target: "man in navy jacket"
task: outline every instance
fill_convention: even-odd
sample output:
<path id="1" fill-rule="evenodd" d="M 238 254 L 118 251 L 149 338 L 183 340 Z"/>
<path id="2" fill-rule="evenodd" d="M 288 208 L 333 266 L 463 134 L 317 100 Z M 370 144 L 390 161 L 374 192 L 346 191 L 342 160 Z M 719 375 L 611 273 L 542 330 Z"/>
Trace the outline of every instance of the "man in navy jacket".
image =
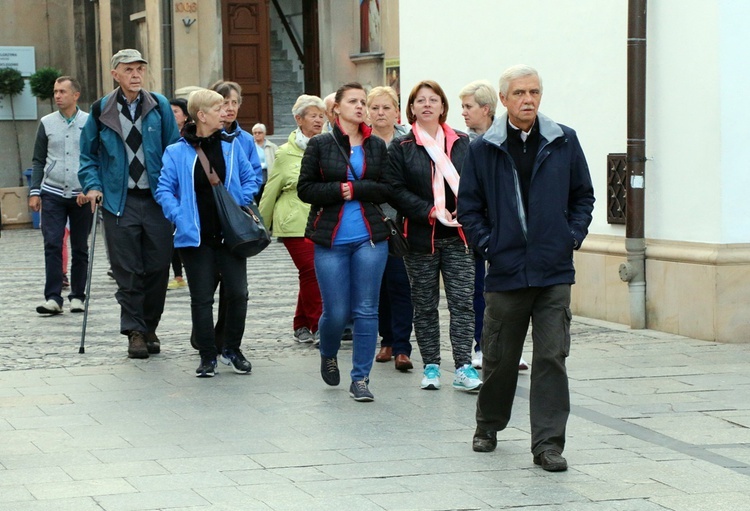
<path id="1" fill-rule="evenodd" d="M 472 143 L 464 164 L 459 191 L 458 218 L 473 245 L 487 259 L 488 267 L 485 283 L 486 310 L 482 335 L 484 384 L 478 396 L 473 450 L 487 453 L 496 447 L 496 433 L 506 427 L 510 419 L 518 375 L 517 367 L 530 321 L 532 325 L 533 352 L 530 403 L 533 462 L 549 472 L 567 470 L 567 462 L 563 456 L 566 425 L 570 408 L 566 360 L 570 346 L 570 293 L 574 278 L 573 251 L 579 248 L 588 231 L 594 203 L 593 189 L 586 160 L 574 131 L 538 113 L 542 92 L 541 80 L 536 70 L 528 66 L 514 66 L 504 72 L 500 80 L 500 99 L 508 113 L 496 118 L 488 131 Z"/>

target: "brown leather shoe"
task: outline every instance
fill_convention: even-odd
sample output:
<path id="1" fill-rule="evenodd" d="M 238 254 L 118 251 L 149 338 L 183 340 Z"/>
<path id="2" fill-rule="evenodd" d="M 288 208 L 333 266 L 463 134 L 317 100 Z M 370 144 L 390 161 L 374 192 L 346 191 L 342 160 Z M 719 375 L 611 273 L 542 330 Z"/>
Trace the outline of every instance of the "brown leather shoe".
<path id="1" fill-rule="evenodd" d="M 395 368 L 400 371 L 407 371 L 413 369 L 413 365 L 409 357 L 405 354 L 400 354 L 395 357 Z"/>
<path id="2" fill-rule="evenodd" d="M 374 360 L 381 363 L 388 362 L 392 359 L 392 347 L 388 346 L 382 346 L 379 351 Z"/>
<path id="3" fill-rule="evenodd" d="M 137 331 L 131 331 L 128 336 L 129 341 L 128 354 L 128 358 L 135 358 L 144 359 L 149 357 L 149 356 L 144 333 Z"/>

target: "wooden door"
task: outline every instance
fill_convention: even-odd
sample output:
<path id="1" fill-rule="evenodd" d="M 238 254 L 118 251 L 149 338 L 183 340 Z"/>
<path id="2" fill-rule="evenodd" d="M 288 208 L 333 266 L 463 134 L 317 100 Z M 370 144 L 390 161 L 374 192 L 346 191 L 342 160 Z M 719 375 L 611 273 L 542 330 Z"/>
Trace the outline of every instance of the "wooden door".
<path id="1" fill-rule="evenodd" d="M 254 123 L 261 122 L 266 125 L 268 134 L 273 134 L 273 117 L 270 62 L 270 29 L 268 0 L 222 0 L 223 54 L 224 79 L 237 82 L 242 88 L 242 103 L 238 116 L 239 123 L 246 131 L 250 131 Z"/>

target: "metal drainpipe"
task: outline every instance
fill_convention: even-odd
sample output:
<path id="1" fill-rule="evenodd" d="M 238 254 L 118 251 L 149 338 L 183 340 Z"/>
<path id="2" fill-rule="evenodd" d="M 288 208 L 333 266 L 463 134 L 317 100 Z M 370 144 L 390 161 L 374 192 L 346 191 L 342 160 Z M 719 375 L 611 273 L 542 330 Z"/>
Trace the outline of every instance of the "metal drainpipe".
<path id="1" fill-rule="evenodd" d="M 627 87 L 627 169 L 628 183 L 626 203 L 627 212 L 626 227 L 626 240 L 627 262 L 620 266 L 620 277 L 623 281 L 628 282 L 630 299 L 630 326 L 634 329 L 646 329 L 646 294 L 644 216 L 645 176 L 645 112 L 646 88 L 646 26 L 647 0 L 629 0 L 628 10 Z"/>
<path id="2" fill-rule="evenodd" d="M 162 75 L 162 93 L 169 98 L 174 97 L 174 61 L 173 56 L 174 52 L 173 19 L 172 11 L 173 7 L 173 0 L 162 0 L 162 24 L 161 28 L 162 52 L 162 62 L 163 66 Z"/>

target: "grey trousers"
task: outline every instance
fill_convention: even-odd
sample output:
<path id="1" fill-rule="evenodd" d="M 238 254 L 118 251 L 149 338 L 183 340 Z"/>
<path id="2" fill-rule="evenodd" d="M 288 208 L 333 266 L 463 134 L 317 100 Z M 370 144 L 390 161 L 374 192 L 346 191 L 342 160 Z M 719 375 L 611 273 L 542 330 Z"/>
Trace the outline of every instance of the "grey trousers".
<path id="1" fill-rule="evenodd" d="M 486 306 L 482 336 L 483 366 L 483 385 L 478 395 L 476 415 L 477 426 L 493 432 L 503 430 L 509 422 L 518 379 L 518 365 L 530 321 L 532 325 L 533 356 L 532 363 L 530 397 L 531 452 L 536 455 L 548 449 L 554 449 L 562 453 L 564 449 L 566 425 L 570 410 L 568 379 L 565 365 L 570 347 L 570 285 L 565 284 L 546 287 L 521 289 L 505 292 L 485 292 Z"/>
<path id="2" fill-rule="evenodd" d="M 126 335 L 133 331 L 139 331 L 145 333 L 154 333 L 158 325 L 163 312 L 168 282 L 172 252 L 172 225 L 164 216 L 161 208 L 150 195 L 144 196 L 128 194 L 122 217 L 118 217 L 105 210 L 103 216 L 111 266 L 118 289 L 115 295 L 121 309 L 121 333 Z"/>

